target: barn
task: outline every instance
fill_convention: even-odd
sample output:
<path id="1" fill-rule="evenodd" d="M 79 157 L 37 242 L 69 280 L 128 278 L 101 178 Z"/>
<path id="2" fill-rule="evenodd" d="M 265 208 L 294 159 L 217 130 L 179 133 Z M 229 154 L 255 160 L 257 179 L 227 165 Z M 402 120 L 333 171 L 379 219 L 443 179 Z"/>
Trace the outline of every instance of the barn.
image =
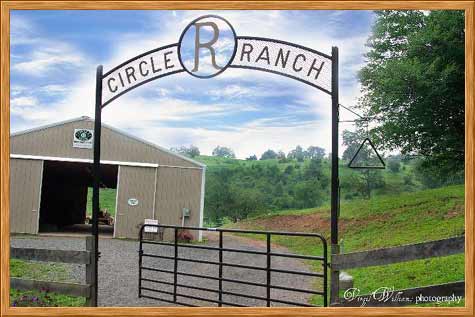
<path id="1" fill-rule="evenodd" d="M 88 117 L 78 118 L 11 134 L 10 144 L 10 229 L 12 233 L 36 234 L 52 230 L 61 232 L 75 226 L 86 226 L 88 194 L 90 200 L 93 176 L 92 172 L 94 125 L 94 120 Z M 147 219 L 156 219 L 159 223 L 192 226 L 202 226 L 204 202 L 205 174 L 205 165 L 189 158 L 175 153 L 110 126 L 103 123 L 101 131 L 101 196 L 104 188 L 115 195 L 115 212 L 113 227 L 109 232 L 116 238 L 127 238 L 136 239 L 141 225 Z M 197 232 L 195 239 L 202 239 Z"/>

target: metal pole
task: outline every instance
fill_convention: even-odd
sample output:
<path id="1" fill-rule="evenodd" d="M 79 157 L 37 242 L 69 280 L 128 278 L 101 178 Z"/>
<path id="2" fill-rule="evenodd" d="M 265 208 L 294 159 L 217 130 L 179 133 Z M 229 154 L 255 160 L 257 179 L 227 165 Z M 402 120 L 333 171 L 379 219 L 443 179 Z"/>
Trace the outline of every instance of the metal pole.
<path id="1" fill-rule="evenodd" d="M 222 299 L 223 301 L 222 295 L 223 289 L 222 285 L 223 271 L 223 264 L 222 266 L 223 260 L 223 232 L 221 231 L 219 231 L 219 279 L 218 283 L 219 291 L 219 301 L 218 306 L 221 307 L 222 307 Z"/>
<path id="2" fill-rule="evenodd" d="M 94 122 L 94 154 L 93 173 L 94 177 L 93 181 L 92 202 L 92 234 L 94 237 L 94 257 L 95 261 L 94 270 L 94 296 L 96 299 L 96 307 L 97 305 L 98 281 L 99 253 L 99 207 L 100 209 L 99 200 L 99 186 L 101 178 L 101 132 L 102 96 L 102 65 L 98 65 L 96 73 L 96 102 Z"/>
<path id="3" fill-rule="evenodd" d="M 142 244 L 143 238 L 143 234 L 144 226 L 142 226 L 139 232 L 139 271 L 138 290 L 138 297 L 140 298 L 142 294 L 142 272 L 143 254 L 143 242 Z"/>
<path id="4" fill-rule="evenodd" d="M 98 217 L 100 206 L 99 201 L 100 171 L 100 156 L 101 134 L 101 123 L 102 101 L 102 81 L 103 69 L 102 65 L 98 65 L 96 73 L 96 92 L 95 109 L 94 132 L 93 171 L 93 197 L 92 201 L 93 205 L 92 222 L 92 234 L 94 237 L 94 255 L 95 260 L 94 273 L 94 293 L 97 301 L 98 287 L 98 262 L 99 258 L 98 243 Z"/>
<path id="5" fill-rule="evenodd" d="M 328 305 L 328 259 L 327 248 L 327 244 L 325 240 L 322 240 L 323 248 L 323 254 L 324 258 L 323 265 L 323 276 L 324 274 L 323 281 L 323 286 L 324 294 L 323 298 L 324 302 L 324 307 L 327 307 Z"/>
<path id="6" fill-rule="evenodd" d="M 339 61 L 337 47 L 332 47 L 332 129 L 332 150 L 331 189 L 331 249 L 332 255 L 338 253 L 338 228 L 339 186 L 339 160 L 338 156 L 339 146 L 339 89 L 338 65 Z M 339 282 L 339 272 L 332 269 L 331 277 L 330 303 L 338 302 Z"/>
<path id="7" fill-rule="evenodd" d="M 179 228 L 175 227 L 174 232 L 174 278 L 173 297 L 173 302 L 176 303 L 177 301 L 177 282 L 178 282 L 177 278 L 178 274 L 177 275 L 178 267 L 178 229 Z"/>
<path id="8" fill-rule="evenodd" d="M 271 307 L 271 257 L 270 252 L 271 254 L 271 234 L 267 232 L 266 237 L 267 247 L 266 252 L 267 256 L 266 271 L 267 275 L 266 282 L 266 291 L 267 307 Z"/>

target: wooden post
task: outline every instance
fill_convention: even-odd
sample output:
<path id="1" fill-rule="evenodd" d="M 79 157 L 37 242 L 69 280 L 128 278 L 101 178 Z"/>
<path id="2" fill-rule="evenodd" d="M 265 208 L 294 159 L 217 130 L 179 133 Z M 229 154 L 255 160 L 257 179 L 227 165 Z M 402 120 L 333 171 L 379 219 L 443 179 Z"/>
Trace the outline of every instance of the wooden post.
<path id="1" fill-rule="evenodd" d="M 93 236 L 86 236 L 86 251 L 89 251 L 90 257 L 89 264 L 86 264 L 86 284 L 90 285 L 90 291 L 89 295 L 86 299 L 85 306 L 96 307 L 97 305 L 97 298 L 96 294 L 97 294 L 96 290 L 97 286 L 95 282 L 96 263 L 94 254 L 95 246 L 95 240 Z"/>

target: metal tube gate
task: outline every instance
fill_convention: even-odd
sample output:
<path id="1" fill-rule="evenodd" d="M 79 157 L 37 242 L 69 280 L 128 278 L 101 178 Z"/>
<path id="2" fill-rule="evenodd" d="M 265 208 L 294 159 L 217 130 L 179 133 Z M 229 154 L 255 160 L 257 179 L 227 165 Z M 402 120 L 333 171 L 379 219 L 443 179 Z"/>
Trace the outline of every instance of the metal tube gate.
<path id="1" fill-rule="evenodd" d="M 271 307 L 274 302 L 294 306 L 313 307 L 317 305 L 274 298 L 270 295 L 272 289 L 323 296 L 323 306 L 328 306 L 327 297 L 328 281 L 327 266 L 327 241 L 322 235 L 315 233 L 307 233 L 227 229 L 206 228 L 168 225 L 143 225 L 140 230 L 139 251 L 139 257 L 138 296 L 144 298 L 155 299 L 163 302 L 186 306 L 199 306 L 192 303 L 180 301 L 178 297 L 216 304 L 219 308 L 224 305 L 228 306 L 247 307 L 247 305 L 229 301 L 223 299 L 223 295 L 228 295 L 256 300 L 265 302 L 265 306 Z M 322 256 L 305 255 L 276 252 L 272 250 L 271 240 L 273 236 L 280 236 L 314 238 L 322 244 Z M 265 239 L 265 251 L 225 247 L 223 241 L 223 233 L 263 235 Z M 272 273 L 278 273 L 322 279 L 322 289 L 318 290 L 297 288 L 285 285 L 275 285 L 272 281 Z M 272 257 L 293 258 L 313 262 L 322 262 L 322 272 L 312 272 L 297 270 L 272 268 Z M 196 244 L 182 243 L 178 240 L 180 230 L 207 231 L 213 231 L 218 233 L 218 246 L 213 246 Z M 222 277 L 224 269 L 228 267 L 265 272 L 266 274 L 265 282 Z M 254 266 L 223 261 L 224 252 L 231 253 L 250 254 L 257 256 L 265 256 L 266 266 Z M 196 263 L 217 266 L 217 276 L 208 274 L 197 274 L 178 270 L 178 264 L 183 262 L 188 263 Z M 169 242 L 144 239 L 144 227 L 156 227 L 158 232 L 164 229 L 173 229 L 174 242 Z M 188 257 L 179 257 L 179 248 L 185 248 L 203 250 L 210 250 L 217 253 L 218 261 L 214 261 L 207 259 L 195 259 Z M 260 296 L 229 291 L 223 288 L 223 282 L 245 285 L 266 289 L 266 296 Z M 217 289 L 178 282 L 178 276 L 203 279 L 210 281 L 218 281 Z M 173 269 L 144 265 L 144 258 L 163 259 L 173 261 Z M 171 248 L 173 252 L 173 256 L 143 250 L 145 245 L 165 246 Z M 212 299 L 192 294 L 181 293 L 178 288 L 183 289 L 202 291 L 217 294 Z M 143 277 L 144 271 L 162 273 L 171 277 L 167 280 L 148 277 Z M 173 287 L 173 291 L 163 289 L 164 286 Z M 155 295 L 144 294 L 145 290 Z M 145 281 L 150 286 L 143 286 Z M 164 247 L 158 250 L 163 251 Z"/>

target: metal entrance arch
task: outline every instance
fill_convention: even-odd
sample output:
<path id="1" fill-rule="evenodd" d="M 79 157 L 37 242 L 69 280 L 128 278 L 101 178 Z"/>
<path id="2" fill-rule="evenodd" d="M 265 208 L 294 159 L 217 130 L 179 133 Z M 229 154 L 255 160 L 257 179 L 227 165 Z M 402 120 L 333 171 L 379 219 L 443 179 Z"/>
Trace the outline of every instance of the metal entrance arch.
<path id="1" fill-rule="evenodd" d="M 144 84 L 163 77 L 185 72 L 199 78 L 211 78 L 224 72 L 228 68 L 236 68 L 263 71 L 288 77 L 311 86 L 331 96 L 332 111 L 331 184 L 331 255 L 339 253 L 338 238 L 339 188 L 338 156 L 339 148 L 338 140 L 339 106 L 338 48 L 333 46 L 330 55 L 299 45 L 274 39 L 246 36 L 238 36 L 230 23 L 222 17 L 215 15 L 205 15 L 194 20 L 184 29 L 178 43 L 162 46 L 132 58 L 104 73 L 102 65 L 97 66 L 96 77 L 95 123 L 94 129 L 93 196 L 93 206 L 92 233 L 95 238 L 95 291 L 97 295 L 97 268 L 99 256 L 98 247 L 98 221 L 99 205 L 101 122 L 102 109 L 110 103 L 124 94 Z M 214 44 L 219 43 L 222 33 L 232 38 L 234 45 L 225 59 L 225 66 L 217 65 L 215 57 L 218 47 Z M 331 269 L 330 304 L 338 300 L 339 271 Z M 200 70 L 201 62 L 199 53 L 205 49 L 211 58 L 206 69 L 211 70 L 207 73 Z M 211 40 L 201 41 L 200 32 L 204 28 L 212 31 L 213 36 Z M 187 48 L 194 48 L 194 54 L 188 54 Z"/>

